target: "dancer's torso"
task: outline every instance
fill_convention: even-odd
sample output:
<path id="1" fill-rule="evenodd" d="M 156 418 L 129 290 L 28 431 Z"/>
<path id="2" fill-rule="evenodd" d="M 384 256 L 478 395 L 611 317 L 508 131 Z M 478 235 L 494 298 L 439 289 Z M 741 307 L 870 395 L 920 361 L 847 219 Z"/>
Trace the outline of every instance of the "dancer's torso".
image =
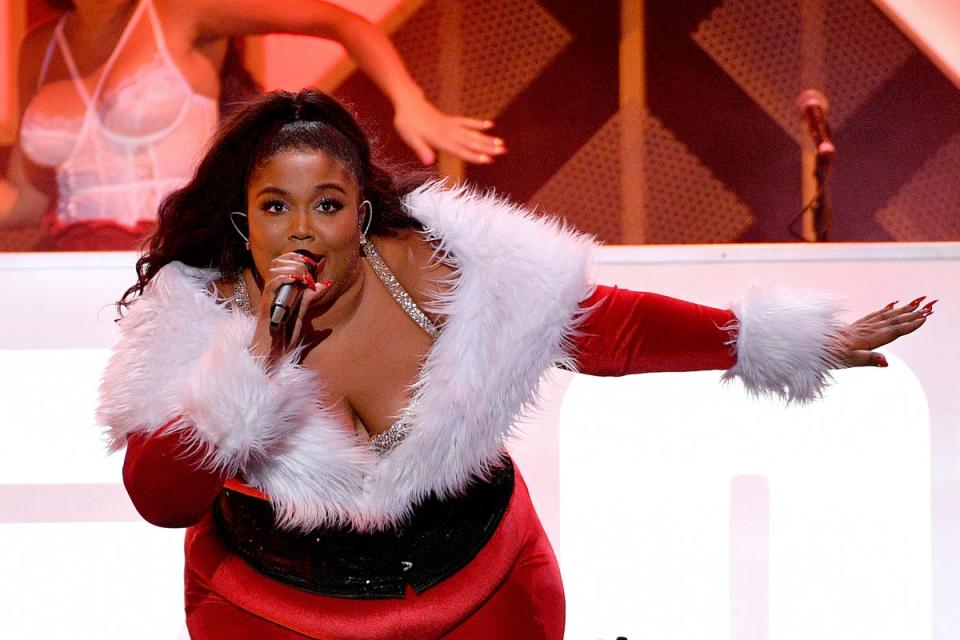
<path id="1" fill-rule="evenodd" d="M 26 108 L 21 125 L 20 146 L 27 158 L 37 165 L 55 169 L 58 189 L 57 219 L 61 226 L 79 222 L 109 221 L 124 227 L 134 227 L 138 222 L 155 218 L 158 204 L 167 193 L 188 181 L 205 142 L 216 127 L 217 111 L 215 74 L 212 94 L 205 95 L 194 88 L 195 79 L 205 86 L 208 73 L 191 68 L 205 66 L 190 63 L 191 50 L 169 46 L 158 11 L 151 0 L 142 0 L 135 7 L 109 55 L 101 61 L 79 33 L 70 46 L 68 13 L 57 23 L 43 56 L 36 92 Z M 180 70 L 183 63 L 192 70 L 190 79 Z"/>

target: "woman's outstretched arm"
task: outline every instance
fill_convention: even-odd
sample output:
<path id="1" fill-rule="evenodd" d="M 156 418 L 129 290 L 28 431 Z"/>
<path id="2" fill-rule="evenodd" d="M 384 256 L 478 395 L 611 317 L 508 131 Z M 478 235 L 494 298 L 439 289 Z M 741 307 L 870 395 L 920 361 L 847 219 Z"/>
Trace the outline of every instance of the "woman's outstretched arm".
<path id="1" fill-rule="evenodd" d="M 726 369 L 725 378 L 739 377 L 751 393 L 770 393 L 791 400 L 804 401 L 817 397 L 827 382 L 830 369 L 857 366 L 886 366 L 886 360 L 874 350 L 920 328 L 932 311 L 933 302 L 921 307 L 922 298 L 897 308 L 893 303 L 848 325 L 837 319 L 838 306 L 827 297 L 815 294 L 795 294 L 781 290 L 754 290 L 730 310 L 708 307 L 659 295 L 600 286 L 580 306 L 587 313 L 574 338 L 574 354 L 579 372 L 595 375 L 622 375 L 645 372 Z"/>
<path id="2" fill-rule="evenodd" d="M 733 336 L 729 327 L 737 320 L 732 311 L 713 308 L 653 293 L 639 292 L 614 287 L 598 286 L 590 297 L 581 303 L 581 308 L 587 311 L 587 316 L 578 329 L 575 341 L 575 353 L 579 372 L 593 375 L 616 376 L 646 372 L 727 369 L 736 363 L 735 351 L 731 343 Z"/>
<path id="3" fill-rule="evenodd" d="M 391 101 L 395 111 L 394 124 L 400 136 L 426 166 L 436 160 L 435 150 L 445 151 L 472 163 L 487 163 L 506 151 L 503 141 L 484 132 L 494 126 L 489 121 L 449 115 L 442 112 L 426 99 L 422 90 L 410 75 L 396 49 L 382 30 L 363 17 L 330 3 L 316 0 L 285 0 L 281 11 L 273 0 L 245 0 L 241 2 L 224 2 L 220 0 L 177 0 L 194 18 L 198 39 L 272 33 L 304 34 L 331 39 L 341 43 L 359 67 Z"/>

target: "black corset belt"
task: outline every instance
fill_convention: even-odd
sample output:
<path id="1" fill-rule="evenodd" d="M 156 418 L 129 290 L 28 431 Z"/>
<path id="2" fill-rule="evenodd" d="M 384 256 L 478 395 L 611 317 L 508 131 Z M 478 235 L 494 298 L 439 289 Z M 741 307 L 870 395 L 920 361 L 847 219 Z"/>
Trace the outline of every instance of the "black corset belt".
<path id="1" fill-rule="evenodd" d="M 419 593 L 449 577 L 470 562 L 493 535 L 509 503 L 514 488 L 514 468 L 509 458 L 502 467 L 494 471 L 490 482 L 474 481 L 463 494 L 442 501 L 432 496 L 415 508 L 411 517 L 400 526 L 384 531 L 361 533 L 343 528 L 326 528 L 305 532 L 276 528 L 273 508 L 267 501 L 226 489 L 213 507 L 217 529 L 227 545 L 255 569 L 273 578 L 306 591 L 322 595 L 362 599 L 403 597 L 405 585 L 409 584 Z"/>

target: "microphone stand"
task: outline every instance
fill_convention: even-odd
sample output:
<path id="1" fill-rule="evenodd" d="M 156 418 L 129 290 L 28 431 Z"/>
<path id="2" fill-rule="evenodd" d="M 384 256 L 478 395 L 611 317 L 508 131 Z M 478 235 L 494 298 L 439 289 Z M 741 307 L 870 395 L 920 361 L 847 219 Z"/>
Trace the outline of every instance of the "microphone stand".
<path id="1" fill-rule="evenodd" d="M 829 102 L 822 93 L 814 89 L 807 89 L 799 94 L 795 101 L 807 129 L 812 146 L 812 150 L 804 144 L 802 154 L 803 176 L 802 180 L 803 200 L 807 203 L 803 211 L 804 215 L 809 211 L 809 217 L 804 217 L 804 239 L 811 242 L 824 242 L 828 240 L 831 222 L 831 216 L 826 185 L 828 174 L 836 149 L 831 137 L 829 125 L 826 119 Z"/>
<path id="2" fill-rule="evenodd" d="M 828 200 L 828 195 L 826 182 L 833 154 L 826 154 L 818 152 L 815 157 L 815 162 L 813 174 L 816 186 L 816 194 L 811 207 L 814 242 L 827 242 L 831 223 L 831 213 Z"/>

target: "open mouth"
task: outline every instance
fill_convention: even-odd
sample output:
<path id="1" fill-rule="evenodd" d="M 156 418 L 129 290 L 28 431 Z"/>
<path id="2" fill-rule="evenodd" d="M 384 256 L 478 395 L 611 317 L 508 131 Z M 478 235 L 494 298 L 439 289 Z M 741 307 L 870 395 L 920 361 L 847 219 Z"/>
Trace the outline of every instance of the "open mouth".
<path id="1" fill-rule="evenodd" d="M 310 265 L 308 262 L 308 266 L 312 267 L 311 271 L 315 274 L 322 270 L 325 257 L 321 255 L 312 252 L 306 249 L 298 249 L 293 252 L 306 258 L 314 264 Z"/>

